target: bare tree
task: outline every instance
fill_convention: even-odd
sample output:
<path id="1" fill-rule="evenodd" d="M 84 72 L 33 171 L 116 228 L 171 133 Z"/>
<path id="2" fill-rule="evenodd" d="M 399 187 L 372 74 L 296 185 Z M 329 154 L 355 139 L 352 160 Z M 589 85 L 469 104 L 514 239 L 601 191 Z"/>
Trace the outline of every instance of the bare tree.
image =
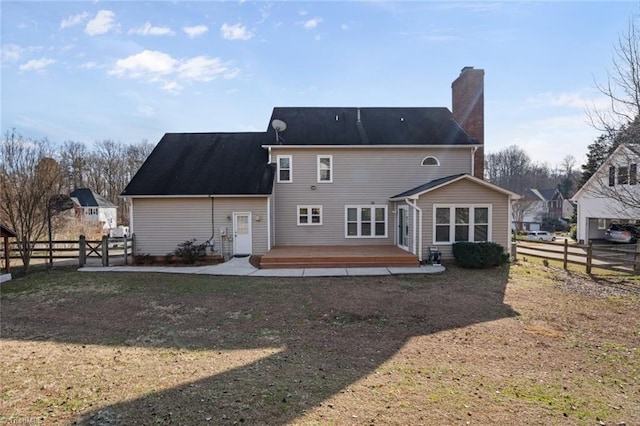
<path id="1" fill-rule="evenodd" d="M 631 211 L 640 211 L 640 191 L 637 184 L 637 165 L 640 161 L 640 34 L 635 19 L 631 19 L 626 32 L 620 35 L 617 42 L 613 47 L 612 67 L 607 74 L 607 81 L 603 84 L 596 83 L 596 87 L 608 101 L 608 107 L 604 110 L 592 108 L 588 111 L 588 117 L 593 127 L 604 133 L 594 144 L 589 146 L 589 163 L 583 166 L 582 184 L 591 181 L 586 189 L 593 197 L 610 199 L 609 208 L 624 217 L 628 216 Z M 602 167 L 603 163 L 609 166 Z"/>
<path id="2" fill-rule="evenodd" d="M 60 152 L 60 164 L 63 172 L 63 176 L 67 190 L 70 192 L 78 188 L 85 187 L 89 166 L 89 153 L 85 144 L 79 142 L 65 141 Z"/>
<path id="3" fill-rule="evenodd" d="M 536 210 L 537 201 L 529 199 L 524 197 L 512 203 L 512 211 L 513 221 L 517 227 L 517 231 L 520 232 L 523 230 L 523 223 L 526 216 Z"/>
<path id="4" fill-rule="evenodd" d="M 598 109 L 594 106 L 588 110 L 588 119 L 593 127 L 610 136 L 617 134 L 620 130 L 635 122 L 640 116 L 640 35 L 635 22 L 633 18 L 629 22 L 627 32 L 620 35 L 617 42 L 613 48 L 612 68 L 607 72 L 607 81 L 603 83 L 595 82 L 596 88 L 608 100 L 608 108 L 604 110 Z"/>
<path id="5" fill-rule="evenodd" d="M 29 266 L 33 249 L 31 242 L 44 236 L 47 224 L 47 216 L 50 198 L 61 190 L 62 174 L 59 165 L 52 157 L 53 153 L 47 140 L 35 140 L 25 139 L 14 130 L 5 133 L 0 150 L 1 161 L 0 166 L 0 218 L 7 223 L 17 232 L 20 242 L 19 246 L 21 258 L 26 271 Z"/>

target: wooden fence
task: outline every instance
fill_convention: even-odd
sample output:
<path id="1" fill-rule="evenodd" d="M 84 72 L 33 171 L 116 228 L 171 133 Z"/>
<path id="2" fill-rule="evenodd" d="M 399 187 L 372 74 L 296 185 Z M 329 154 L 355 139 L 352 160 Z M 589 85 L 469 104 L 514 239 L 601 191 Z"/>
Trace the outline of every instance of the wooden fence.
<path id="1" fill-rule="evenodd" d="M 564 243 L 551 243 L 520 241 L 516 243 L 516 255 L 535 257 L 562 262 L 565 270 L 569 263 L 584 266 L 587 274 L 591 274 L 592 267 L 633 273 L 638 273 L 640 269 L 640 244 L 631 245 L 627 244 L 610 245 L 600 244 L 570 244 L 565 238 Z"/>
<path id="2" fill-rule="evenodd" d="M 78 240 L 31 241 L 13 242 L 10 245 L 10 259 L 21 259 L 20 252 L 21 247 L 31 247 L 31 259 L 47 259 L 47 263 L 52 264 L 55 259 L 77 259 L 79 267 L 85 266 L 88 260 L 93 258 L 101 259 L 102 266 L 109 266 L 110 259 L 122 259 L 125 265 L 131 263 L 131 257 L 134 252 L 135 240 L 135 236 L 124 238 L 110 238 L 105 236 L 100 240 L 88 240 L 84 235 L 80 235 Z"/>

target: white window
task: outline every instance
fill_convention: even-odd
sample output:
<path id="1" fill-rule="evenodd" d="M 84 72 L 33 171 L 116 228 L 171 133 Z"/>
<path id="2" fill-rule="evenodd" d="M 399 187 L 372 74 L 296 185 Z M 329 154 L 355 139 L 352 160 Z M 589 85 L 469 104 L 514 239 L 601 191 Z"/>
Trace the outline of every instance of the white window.
<path id="1" fill-rule="evenodd" d="M 297 223 L 299 226 L 316 225 L 322 225 L 322 206 L 297 206 Z"/>
<path id="2" fill-rule="evenodd" d="M 332 155 L 317 155 L 317 179 L 318 183 L 329 183 L 333 182 L 333 159 Z"/>
<path id="3" fill-rule="evenodd" d="M 436 157 L 430 156 L 423 158 L 421 165 L 424 166 L 438 166 L 440 165 L 439 161 Z"/>
<path id="4" fill-rule="evenodd" d="M 277 155 L 277 181 L 280 183 L 292 183 L 292 155 Z"/>
<path id="5" fill-rule="evenodd" d="M 487 205 L 472 206 L 460 205 L 462 206 L 450 205 L 436 205 L 434 208 L 434 243 L 449 243 L 463 241 L 468 241 L 479 242 L 490 241 L 491 235 L 490 217 L 491 213 L 491 206 Z"/>
<path id="6" fill-rule="evenodd" d="M 603 230 L 607 228 L 607 219 L 599 218 L 598 219 L 598 224 L 597 226 L 599 230 Z"/>
<path id="7" fill-rule="evenodd" d="M 98 215 L 98 208 L 87 208 L 86 211 L 86 215 L 90 216 L 94 216 Z"/>
<path id="8" fill-rule="evenodd" d="M 345 238 L 387 238 L 387 205 L 382 206 L 378 205 L 372 206 L 361 206 L 356 205 L 345 207 Z"/>

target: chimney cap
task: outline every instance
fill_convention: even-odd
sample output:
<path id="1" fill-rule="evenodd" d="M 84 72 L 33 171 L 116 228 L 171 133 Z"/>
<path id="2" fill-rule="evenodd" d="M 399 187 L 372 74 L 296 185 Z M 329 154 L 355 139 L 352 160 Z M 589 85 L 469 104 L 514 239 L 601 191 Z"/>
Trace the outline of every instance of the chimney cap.
<path id="1" fill-rule="evenodd" d="M 466 66 L 464 67 L 463 67 L 460 73 L 461 74 L 462 74 L 467 71 L 475 68 L 472 66 Z"/>

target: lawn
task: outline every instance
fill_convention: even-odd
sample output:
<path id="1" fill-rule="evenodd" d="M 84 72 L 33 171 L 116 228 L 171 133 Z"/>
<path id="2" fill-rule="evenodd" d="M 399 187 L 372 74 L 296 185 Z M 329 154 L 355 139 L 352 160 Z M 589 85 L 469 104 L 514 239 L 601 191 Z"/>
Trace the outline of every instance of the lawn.
<path id="1" fill-rule="evenodd" d="M 0 423 L 59 424 L 301 424 L 305 425 L 446 424 L 605 424 L 640 424 L 640 283 L 621 274 L 597 279 L 528 262 L 491 270 L 469 271 L 450 266 L 442 275 L 279 279 L 172 274 L 84 273 L 67 270 L 34 273 L 1 285 Z"/>

